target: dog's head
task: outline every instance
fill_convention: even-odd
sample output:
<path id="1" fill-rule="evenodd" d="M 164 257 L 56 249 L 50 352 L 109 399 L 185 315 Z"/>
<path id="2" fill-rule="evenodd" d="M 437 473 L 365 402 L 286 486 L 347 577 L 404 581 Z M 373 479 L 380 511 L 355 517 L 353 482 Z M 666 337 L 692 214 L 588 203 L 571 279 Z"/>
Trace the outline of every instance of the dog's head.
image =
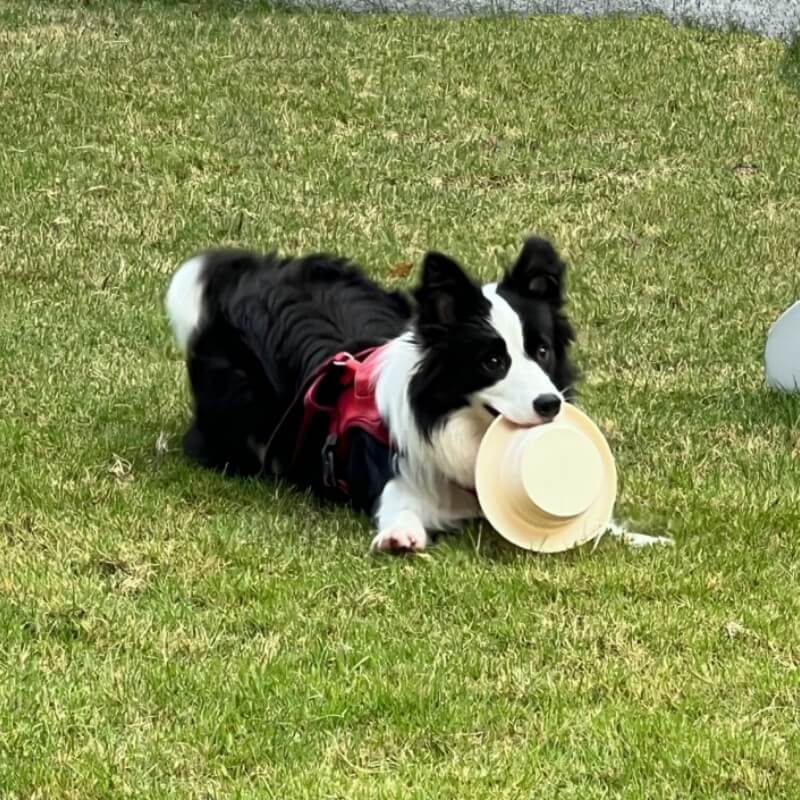
<path id="1" fill-rule="evenodd" d="M 418 308 L 414 334 L 422 356 L 409 388 L 409 400 L 421 431 L 429 438 L 456 413 L 465 409 L 485 415 L 487 422 L 497 413 L 520 425 L 532 426 L 549 421 L 558 413 L 562 400 L 570 398 L 574 373 L 567 354 L 575 333 L 563 310 L 565 266 L 550 242 L 533 236 L 526 241 L 515 263 L 498 282 L 481 286 L 473 282 L 456 261 L 438 252 L 429 252 L 424 259 L 421 283 L 415 292 Z"/>

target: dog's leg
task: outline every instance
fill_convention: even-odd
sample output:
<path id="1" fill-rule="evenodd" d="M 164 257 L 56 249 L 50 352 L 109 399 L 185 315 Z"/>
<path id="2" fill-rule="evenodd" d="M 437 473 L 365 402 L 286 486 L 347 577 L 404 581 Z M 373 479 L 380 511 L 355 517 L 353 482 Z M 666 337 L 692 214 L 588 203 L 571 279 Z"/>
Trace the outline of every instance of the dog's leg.
<path id="1" fill-rule="evenodd" d="M 393 552 L 419 552 L 425 549 L 428 543 L 428 537 L 423 520 L 425 516 L 425 502 L 415 494 L 407 481 L 401 477 L 396 477 L 387 483 L 380 497 L 377 519 L 378 532 L 371 544 L 372 551 Z"/>

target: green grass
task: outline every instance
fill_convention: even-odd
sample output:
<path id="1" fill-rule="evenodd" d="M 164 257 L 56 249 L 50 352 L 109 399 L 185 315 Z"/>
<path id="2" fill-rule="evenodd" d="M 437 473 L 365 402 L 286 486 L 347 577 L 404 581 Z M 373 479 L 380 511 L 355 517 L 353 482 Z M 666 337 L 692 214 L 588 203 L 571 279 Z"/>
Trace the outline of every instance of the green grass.
<path id="1" fill-rule="evenodd" d="M 0 642 L 0 796 L 11 798 L 223 797 L 328 798 L 690 798 L 800 797 L 800 403 L 764 390 L 761 355 L 769 324 L 800 292 L 800 90 L 796 50 L 751 37 L 674 29 L 662 21 L 543 19 L 460 21 L 274 14 L 241 4 L 16 3 L 0 4 Z M 370 558 L 367 520 L 321 510 L 287 488 L 226 480 L 190 467 L 177 449 L 189 413 L 184 371 L 161 312 L 164 289 L 174 265 L 200 247 L 222 243 L 295 251 L 328 248 L 350 254 L 392 283 L 391 267 L 434 247 L 452 251 L 481 279 L 496 276 L 530 230 L 553 236 L 571 261 L 571 310 L 579 330 L 584 406 L 609 432 L 621 473 L 618 513 L 638 530 L 675 536 L 675 549 L 634 553 L 606 539 L 598 549 L 544 557 L 513 550 L 477 524 L 420 558 Z"/>

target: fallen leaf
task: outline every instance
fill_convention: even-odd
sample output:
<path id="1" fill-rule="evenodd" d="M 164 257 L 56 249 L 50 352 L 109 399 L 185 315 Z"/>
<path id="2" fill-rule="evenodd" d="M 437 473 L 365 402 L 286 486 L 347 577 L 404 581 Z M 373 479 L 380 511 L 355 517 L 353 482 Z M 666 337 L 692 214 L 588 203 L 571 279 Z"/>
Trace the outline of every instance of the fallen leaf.
<path id="1" fill-rule="evenodd" d="M 390 276 L 396 278 L 404 278 L 408 277 L 412 270 L 414 265 L 413 262 L 407 261 L 400 261 L 391 266 L 389 272 Z"/>

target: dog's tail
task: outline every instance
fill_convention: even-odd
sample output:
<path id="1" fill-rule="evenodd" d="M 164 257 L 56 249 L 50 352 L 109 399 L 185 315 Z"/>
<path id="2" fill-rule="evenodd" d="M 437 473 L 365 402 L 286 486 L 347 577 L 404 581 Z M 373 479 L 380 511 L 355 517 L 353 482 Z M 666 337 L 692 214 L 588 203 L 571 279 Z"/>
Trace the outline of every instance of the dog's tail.
<path id="1" fill-rule="evenodd" d="M 165 303 L 168 318 L 178 346 L 185 353 L 193 336 L 202 323 L 204 314 L 207 259 L 205 253 L 193 257 L 182 263 L 172 277 L 166 294 Z"/>
<path id="2" fill-rule="evenodd" d="M 168 318 L 178 345 L 185 354 L 190 350 L 192 341 L 202 329 L 219 321 L 219 314 L 231 325 L 231 316 L 236 317 L 234 299 L 245 281 L 249 287 L 249 293 L 258 292 L 259 278 L 281 263 L 274 255 L 264 256 L 244 249 L 218 248 L 198 253 L 181 264 L 173 275 L 166 294 L 165 303 Z"/>

